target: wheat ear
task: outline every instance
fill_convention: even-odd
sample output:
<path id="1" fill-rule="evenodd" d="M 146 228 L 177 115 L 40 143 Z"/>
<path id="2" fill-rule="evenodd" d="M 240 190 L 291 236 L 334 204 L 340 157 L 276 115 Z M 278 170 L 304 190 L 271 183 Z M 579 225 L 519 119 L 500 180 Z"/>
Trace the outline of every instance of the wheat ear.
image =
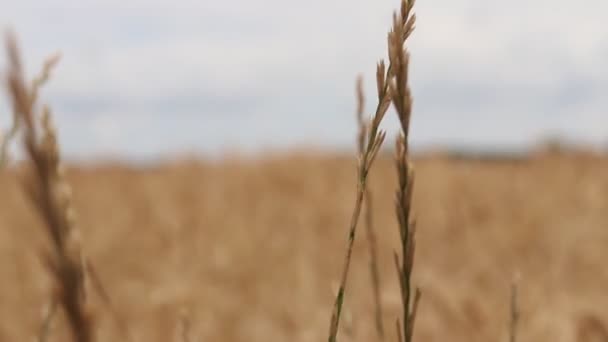
<path id="1" fill-rule="evenodd" d="M 25 149 L 33 167 L 23 182 L 24 189 L 34 207 L 43 220 L 48 235 L 52 243 L 53 251 L 45 256 L 45 261 L 53 276 L 57 290 L 56 297 L 66 315 L 75 342 L 86 342 L 93 341 L 93 323 L 85 303 L 85 273 L 78 235 L 75 228 L 74 211 L 72 205 L 71 189 L 64 176 L 64 170 L 61 164 L 56 132 L 52 124 L 50 110 L 47 105 L 38 110 L 37 101 L 38 89 L 48 78 L 51 69 L 58 60 L 57 56 L 47 61 L 40 77 L 36 78 L 31 86 L 26 85 L 24 78 L 20 56 L 14 36 L 9 34 L 6 39 L 9 65 L 7 82 L 15 116 L 23 127 Z"/>
<path id="2" fill-rule="evenodd" d="M 405 45 L 407 39 L 414 30 L 416 16 L 412 14 L 414 0 L 402 0 L 400 12 L 393 15 L 393 26 L 388 36 L 388 50 L 391 67 L 389 86 L 393 105 L 397 113 L 400 124 L 401 131 L 396 141 L 396 155 L 395 160 L 398 182 L 395 205 L 398 222 L 401 247 L 401 262 L 397 251 L 394 255 L 395 265 L 399 280 L 402 300 L 403 322 L 397 325 L 399 341 L 411 342 L 412 340 L 417 309 L 421 293 L 417 287 L 413 292 L 411 281 L 414 262 L 415 248 L 415 221 L 411 212 L 414 181 L 414 174 L 413 167 L 409 160 L 409 147 L 408 140 L 413 101 L 409 85 L 409 54 Z"/>

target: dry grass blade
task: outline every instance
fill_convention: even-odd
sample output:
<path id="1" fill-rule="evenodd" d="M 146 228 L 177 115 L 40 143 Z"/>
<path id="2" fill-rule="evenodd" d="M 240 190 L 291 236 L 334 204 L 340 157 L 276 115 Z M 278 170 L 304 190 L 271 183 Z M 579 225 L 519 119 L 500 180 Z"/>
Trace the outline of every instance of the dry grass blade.
<path id="1" fill-rule="evenodd" d="M 66 315 L 74 340 L 78 342 L 88 342 L 93 340 L 93 325 L 85 303 L 85 275 L 80 248 L 80 242 L 75 228 L 74 215 L 71 201 L 71 189 L 64 178 L 64 172 L 61 166 L 56 133 L 51 121 L 50 109 L 44 105 L 40 113 L 36 113 L 38 88 L 47 79 L 53 65 L 57 62 L 56 57 L 48 61 L 41 76 L 28 88 L 24 79 L 21 60 L 14 35 L 7 35 L 7 47 L 9 66 L 7 81 L 15 118 L 22 122 L 24 133 L 24 144 L 33 167 L 32 171 L 23 182 L 26 193 L 45 224 L 46 231 L 53 244 L 53 250 L 46 262 L 53 275 L 57 289 L 57 300 L 61 305 Z"/>
<path id="2" fill-rule="evenodd" d="M 374 318 L 375 316 L 375 326 L 376 332 L 380 341 L 384 341 L 384 329 L 382 315 L 383 311 L 380 294 L 380 278 L 378 266 L 377 247 L 377 239 L 374 227 L 373 212 L 373 200 L 372 193 L 368 185 L 365 190 L 364 197 L 364 210 L 367 239 L 370 257 L 369 264 L 373 298 L 375 307 Z M 360 155 L 364 153 L 365 145 L 365 140 L 367 132 L 367 123 L 364 117 L 364 109 L 365 99 L 363 89 L 363 82 L 362 77 L 358 77 L 356 85 L 357 105 L 357 119 L 359 131 L 358 134 L 358 146 Z"/>

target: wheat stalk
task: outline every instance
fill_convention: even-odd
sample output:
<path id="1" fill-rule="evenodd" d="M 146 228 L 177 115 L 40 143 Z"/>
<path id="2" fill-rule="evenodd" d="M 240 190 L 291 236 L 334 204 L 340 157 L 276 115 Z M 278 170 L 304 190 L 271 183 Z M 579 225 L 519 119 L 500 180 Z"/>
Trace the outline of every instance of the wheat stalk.
<path id="1" fill-rule="evenodd" d="M 409 161 L 409 146 L 408 142 L 413 100 L 409 86 L 409 54 L 404 44 L 414 29 L 416 16 L 412 14 L 414 0 L 402 0 L 400 13 L 395 12 L 393 16 L 393 26 L 388 36 L 388 51 L 391 68 L 390 79 L 388 83 L 393 105 L 397 113 L 400 124 L 401 131 L 396 141 L 396 154 L 395 161 L 398 178 L 398 186 L 395 204 L 398 222 L 401 247 L 401 262 L 396 251 L 394 255 L 395 265 L 399 279 L 402 301 L 403 320 L 402 325 L 398 323 L 399 341 L 411 342 L 412 340 L 417 309 L 421 293 L 418 288 L 412 291 L 411 279 L 413 268 L 415 249 L 415 223 L 411 213 L 414 178 L 413 167 Z"/>
<path id="2" fill-rule="evenodd" d="M 330 324 L 329 341 L 337 341 L 337 337 L 347 281 L 350 267 L 351 257 L 363 200 L 366 189 L 367 179 L 372 165 L 386 136 L 385 132 L 380 130 L 379 126 L 390 105 L 390 98 L 388 93 L 384 87 L 378 89 L 379 99 L 376 111 L 370 122 L 366 126 L 367 127 L 363 145 L 365 146 L 360 151 L 358 155 L 357 181 L 357 190 L 355 200 L 355 204 L 349 226 L 346 254 L 344 260 L 339 288 L 335 300 Z M 378 66 L 378 75 L 382 75 L 378 82 L 383 82 L 384 78 L 384 63 L 380 62 Z"/>
<path id="3" fill-rule="evenodd" d="M 397 191 L 396 210 L 399 224 L 403 259 L 400 263 L 398 253 L 395 253 L 395 262 L 400 281 L 403 311 L 403 328 L 398 328 L 400 341 L 411 342 L 418 302 L 421 294 L 418 289 L 412 294 L 410 281 L 413 268 L 413 260 L 415 247 L 414 232 L 415 223 L 410 218 L 413 183 L 413 169 L 408 160 L 408 137 L 412 105 L 412 99 L 408 83 L 409 54 L 403 45 L 414 29 L 415 15 L 410 15 L 414 4 L 413 0 L 402 0 L 400 14 L 395 13 L 393 17 L 393 25 L 388 37 L 389 66 L 387 70 L 383 61 L 379 62 L 376 69 L 378 100 L 376 111 L 365 133 L 367 139 L 358 138 L 365 141 L 364 148 L 359 150 L 358 184 L 355 205 L 349 229 L 347 250 L 339 289 L 334 305 L 330 327 L 329 342 L 336 341 L 341 312 L 357 225 L 366 188 L 368 174 L 385 137 L 385 132 L 379 130 L 379 125 L 392 102 L 398 115 L 401 126 L 401 133 L 397 141 L 396 163 L 399 180 L 399 187 Z M 359 105 L 363 101 L 359 97 Z"/>
<path id="4" fill-rule="evenodd" d="M 51 121 L 50 107 L 44 106 L 38 111 L 37 100 L 39 87 L 48 79 L 51 70 L 58 60 L 58 56 L 47 60 L 40 77 L 36 78 L 31 86 L 27 86 L 24 78 L 20 56 L 14 36 L 10 34 L 6 38 L 9 66 L 7 84 L 12 101 L 14 117 L 23 125 L 24 135 L 23 143 L 34 169 L 23 182 L 24 189 L 34 207 L 45 223 L 46 231 L 52 243 L 53 252 L 46 255 L 45 261 L 53 276 L 57 287 L 57 299 L 66 315 L 74 340 L 78 342 L 86 342 L 93 341 L 93 324 L 85 302 L 85 271 L 78 232 L 75 228 L 75 224 L 70 185 L 65 181 L 64 170 L 61 164 L 56 132 Z"/>
<path id="5" fill-rule="evenodd" d="M 417 17 L 411 12 L 414 5 L 414 0 L 402 0 L 400 13 L 393 13 L 393 26 L 388 35 L 388 53 L 391 66 L 391 75 L 388 83 L 394 108 L 397 113 L 401 127 L 401 131 L 396 141 L 395 163 L 399 182 L 396 195 L 395 206 L 399 227 L 399 234 L 401 245 L 401 262 L 396 251 L 394 255 L 395 266 L 399 279 L 401 293 L 403 316 L 402 328 L 398 323 L 398 329 L 403 331 L 399 334 L 400 341 L 410 342 L 414 333 L 414 324 L 421 293 L 418 288 L 412 291 L 411 279 L 414 263 L 414 256 L 416 248 L 415 234 L 416 230 L 416 223 L 412 216 L 412 196 L 414 188 L 414 171 L 409 159 L 409 146 L 408 142 L 413 100 L 409 85 L 409 54 L 405 45 L 407 38 L 412 34 Z"/>
<path id="6" fill-rule="evenodd" d="M 380 278 L 378 265 L 377 248 L 377 238 L 374 226 L 373 213 L 373 199 L 371 191 L 368 184 L 364 193 L 364 208 L 366 233 L 370 257 L 369 264 L 370 273 L 375 310 L 374 315 L 376 332 L 380 341 L 384 341 L 384 329 L 382 315 L 383 311 L 380 294 Z M 367 131 L 367 124 L 364 115 L 364 110 L 365 98 L 363 90 L 363 80 L 361 76 L 357 78 L 356 86 L 357 108 L 356 112 L 358 127 L 358 150 L 359 154 L 363 154 L 365 150 L 365 142 Z"/>

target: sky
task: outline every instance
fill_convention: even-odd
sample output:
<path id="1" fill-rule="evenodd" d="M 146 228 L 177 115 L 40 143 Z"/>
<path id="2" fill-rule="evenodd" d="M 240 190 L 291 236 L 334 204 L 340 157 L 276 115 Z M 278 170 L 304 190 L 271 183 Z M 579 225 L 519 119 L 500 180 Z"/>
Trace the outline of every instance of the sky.
<path id="1" fill-rule="evenodd" d="M 45 57 L 58 51 L 63 55 L 41 97 L 52 106 L 65 157 L 75 159 L 121 158 L 132 159 L 161 158 L 178 154 L 220 155 L 229 150 L 247 153 L 303 147 L 347 149 L 355 145 L 354 84 L 357 74 L 363 74 L 369 114 L 374 106 L 376 61 L 386 56 L 386 35 L 397 0 L 234 0 L 230 1 L 80 0 L 0 0 L 0 30 L 12 29 L 17 35 L 30 77 L 36 73 Z M 522 149 L 552 135 L 600 146 L 608 146 L 608 30 L 604 27 L 608 4 L 606 0 L 531 0 L 520 2 L 489 0 L 418 0 L 415 7 L 419 23 L 408 45 L 411 53 L 411 85 L 414 98 L 411 138 L 413 148 L 447 147 L 457 149 Z M 0 128 L 7 128 L 10 118 L 6 97 L 0 97 Z M 397 122 L 392 111 L 384 125 L 390 135 L 396 132 Z M 0 53 L 0 71 L 5 69 L 6 56 Z"/>

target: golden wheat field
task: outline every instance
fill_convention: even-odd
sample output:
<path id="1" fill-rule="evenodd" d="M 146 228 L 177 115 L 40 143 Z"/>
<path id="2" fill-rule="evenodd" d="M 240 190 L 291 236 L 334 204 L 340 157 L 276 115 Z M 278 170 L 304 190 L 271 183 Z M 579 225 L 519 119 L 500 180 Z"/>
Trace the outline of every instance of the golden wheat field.
<path id="1" fill-rule="evenodd" d="M 111 300 L 109 304 L 90 293 L 98 340 L 171 341 L 318 341 L 327 339 L 331 309 L 339 277 L 356 186 L 354 157 L 304 153 L 295 153 L 256 160 L 227 159 L 219 162 L 185 161 L 143 168 L 114 165 L 69 168 L 68 179 L 73 187 L 75 206 L 84 249 Z M 506 341 L 509 321 L 510 282 L 519 273 L 520 339 L 524 341 L 608 341 L 608 248 L 608 158 L 577 155 L 539 155 L 523 160 L 486 161 L 435 157 L 415 158 L 416 178 L 414 209 L 418 222 L 414 281 L 423 291 L 415 331 L 416 341 Z M 52 294 L 51 281 L 41 256 L 49 247 L 43 225 L 22 192 L 17 169 L 0 172 L 0 341 L 31 341 L 36 337 Z M 385 327 L 391 340 L 401 303 L 392 257 L 393 248 L 398 247 L 394 207 L 395 172 L 391 158 L 380 157 L 371 175 L 375 224 L 378 234 Z M 360 227 L 345 303 L 346 311 L 340 333 L 343 341 L 374 341 L 373 308 L 366 241 Z M 53 320 L 49 341 L 65 340 L 68 334 L 61 314 Z M 125 324 L 127 332 L 122 332 L 116 318 Z"/>

